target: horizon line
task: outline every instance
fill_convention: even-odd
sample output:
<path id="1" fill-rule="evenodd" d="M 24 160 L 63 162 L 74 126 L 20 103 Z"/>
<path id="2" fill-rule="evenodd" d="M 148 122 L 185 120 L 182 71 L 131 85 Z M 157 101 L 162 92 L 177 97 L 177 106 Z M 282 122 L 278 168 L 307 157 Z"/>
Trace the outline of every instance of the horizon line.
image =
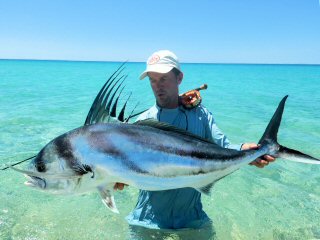
<path id="1" fill-rule="evenodd" d="M 80 60 L 60 59 L 38 59 L 26 58 L 22 59 L 16 58 L 0 58 L 0 61 L 4 60 L 21 61 L 47 61 L 68 62 L 97 62 L 104 63 L 102 62 L 109 63 L 121 63 L 125 62 L 130 63 L 146 63 L 145 61 L 141 62 L 142 61 L 131 61 L 127 60 L 123 61 L 117 60 Z M 320 65 L 320 63 L 263 63 L 243 62 L 195 62 L 191 62 L 187 61 L 185 62 L 179 62 L 182 64 L 224 64 L 245 65 L 316 65 L 316 66 Z"/>

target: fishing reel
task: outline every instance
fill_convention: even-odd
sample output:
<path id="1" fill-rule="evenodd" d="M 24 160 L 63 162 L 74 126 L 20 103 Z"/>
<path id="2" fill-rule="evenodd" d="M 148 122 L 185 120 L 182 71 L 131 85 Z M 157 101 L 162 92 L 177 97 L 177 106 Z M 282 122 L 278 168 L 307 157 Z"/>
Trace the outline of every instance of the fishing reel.
<path id="1" fill-rule="evenodd" d="M 207 84 L 204 84 L 198 88 L 188 91 L 180 95 L 179 96 L 179 104 L 183 106 L 184 108 L 188 110 L 192 109 L 196 107 L 201 103 L 202 99 L 200 95 L 200 90 L 204 90 L 208 88 Z"/>

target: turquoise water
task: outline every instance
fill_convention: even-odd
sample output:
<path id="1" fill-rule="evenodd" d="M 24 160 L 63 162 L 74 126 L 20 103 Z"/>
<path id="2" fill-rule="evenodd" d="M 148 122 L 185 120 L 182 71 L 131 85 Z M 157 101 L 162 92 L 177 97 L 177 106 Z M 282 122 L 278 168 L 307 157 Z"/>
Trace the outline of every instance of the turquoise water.
<path id="1" fill-rule="evenodd" d="M 256 142 L 261 136 L 280 99 L 285 95 L 289 95 L 279 134 L 279 141 L 284 145 L 302 150 L 307 153 L 320 157 L 320 66 L 302 65 L 248 65 L 206 64 L 182 64 L 185 77 L 180 91 L 185 91 L 207 82 L 209 88 L 202 93 L 204 105 L 212 111 L 218 124 L 234 143 L 247 142 Z M 50 140 L 67 131 L 82 125 L 93 99 L 109 75 L 118 67 L 120 63 L 102 62 L 22 61 L 0 60 L 0 166 L 8 162 L 15 162 L 35 154 Z M 279 160 L 263 169 L 247 166 L 215 184 L 213 197 L 202 196 L 203 204 L 206 211 L 213 220 L 217 239 L 320 239 L 320 166 L 289 162 Z M 124 218 L 134 206 L 139 190 L 130 187 L 114 196 L 121 214 L 115 215 L 104 207 L 97 193 L 78 196 L 55 196 L 33 190 L 23 185 L 24 178 L 21 174 L 8 170 L 0 172 L 0 239 L 126 239 L 129 235 L 129 229 Z M 126 90 L 134 92 L 129 109 L 139 101 L 138 110 L 142 110 L 153 104 L 153 96 L 147 81 L 137 81 L 140 72 L 145 68 L 143 63 L 128 63 L 125 72 L 129 74 Z M 180 239 L 177 233 L 166 234 L 165 239 Z M 191 231 L 184 235 L 192 236 Z"/>

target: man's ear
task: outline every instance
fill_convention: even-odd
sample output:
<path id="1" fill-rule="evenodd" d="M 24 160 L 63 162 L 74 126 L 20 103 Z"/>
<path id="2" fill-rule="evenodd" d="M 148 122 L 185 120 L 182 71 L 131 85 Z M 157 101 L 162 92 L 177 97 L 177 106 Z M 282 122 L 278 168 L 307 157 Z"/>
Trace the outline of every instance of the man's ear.
<path id="1" fill-rule="evenodd" d="M 182 81 L 183 77 L 183 73 L 181 71 L 177 77 L 177 81 L 178 85 L 180 85 Z"/>

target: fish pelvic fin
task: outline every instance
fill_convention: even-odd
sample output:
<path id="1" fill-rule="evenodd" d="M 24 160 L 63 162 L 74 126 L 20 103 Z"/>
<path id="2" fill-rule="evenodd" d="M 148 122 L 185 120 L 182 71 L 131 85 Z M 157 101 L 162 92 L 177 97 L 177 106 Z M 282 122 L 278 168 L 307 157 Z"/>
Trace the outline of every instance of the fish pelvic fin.
<path id="1" fill-rule="evenodd" d="M 280 124 L 281 124 L 282 117 L 285 105 L 286 100 L 288 96 L 287 94 L 280 102 L 278 106 L 263 135 L 259 141 L 259 144 L 264 145 L 268 145 L 269 150 L 269 154 L 275 157 L 279 157 L 288 160 L 298 162 L 313 164 L 320 164 L 320 159 L 311 156 L 294 149 L 291 149 L 287 147 L 283 146 L 278 143 L 278 137 L 277 137 Z"/>
<path id="2" fill-rule="evenodd" d="M 119 214 L 119 210 L 117 209 L 113 194 L 114 190 L 113 187 L 115 183 L 112 185 L 113 184 L 109 184 L 106 186 L 100 186 L 98 187 L 98 191 L 102 199 L 103 204 L 109 209 L 113 212 Z"/>

